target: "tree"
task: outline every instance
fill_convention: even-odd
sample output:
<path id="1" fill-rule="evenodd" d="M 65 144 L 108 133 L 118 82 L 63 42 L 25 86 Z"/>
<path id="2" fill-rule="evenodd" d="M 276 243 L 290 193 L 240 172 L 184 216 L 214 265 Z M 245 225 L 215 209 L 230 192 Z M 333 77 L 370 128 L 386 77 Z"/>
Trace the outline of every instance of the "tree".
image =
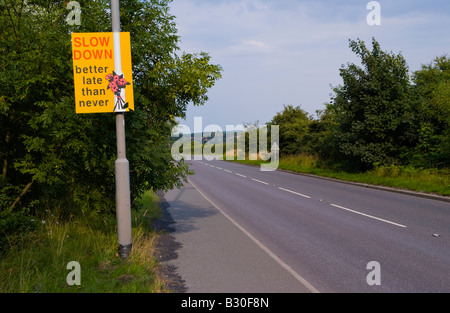
<path id="1" fill-rule="evenodd" d="M 413 80 L 418 102 L 417 112 L 418 138 L 418 143 L 414 150 L 411 162 L 416 166 L 431 167 L 446 167 L 450 166 L 450 58 L 445 55 L 435 59 L 432 63 L 422 66 L 422 69 L 415 72 L 413 76 Z"/>
<path id="2" fill-rule="evenodd" d="M 414 143 L 413 119 L 410 82 L 408 72 L 408 67 L 402 55 L 382 51 L 378 42 L 373 38 L 372 42 L 373 50 L 369 51 L 364 42 L 360 40 L 355 41 L 351 40 L 349 46 L 361 59 L 362 67 L 352 64 L 348 64 L 340 69 L 340 75 L 343 80 L 343 85 L 334 88 L 335 94 L 329 107 L 334 111 L 336 124 L 333 128 L 334 141 L 338 146 L 336 158 L 349 169 L 364 170 L 371 168 L 375 164 L 391 164 L 399 161 L 401 157 Z"/>
<path id="3" fill-rule="evenodd" d="M 65 20 L 68 13 L 64 1 L 32 0 L 6 0 L 0 2 L 0 130 L 0 153 L 2 169 L 0 211 L 9 212 L 25 206 L 39 211 L 43 208 L 64 207 L 66 212 L 114 212 L 115 204 L 114 162 L 116 157 L 115 116 L 104 114 L 76 115 L 74 105 L 73 75 L 70 32 L 110 32 L 111 28 L 109 9 L 110 0 L 79 1 L 82 9 L 81 25 L 69 26 Z M 186 164 L 173 161 L 170 152 L 170 130 L 174 123 L 173 117 L 184 117 L 188 102 L 203 106 L 207 99 L 207 92 L 221 76 L 221 66 L 210 64 L 210 56 L 206 53 L 178 55 L 178 38 L 173 15 L 169 13 L 169 0 L 121 0 L 121 20 L 122 30 L 131 32 L 135 103 L 135 111 L 126 115 L 127 155 L 130 162 L 131 193 L 133 198 L 149 188 L 167 190 L 179 184 L 190 172 Z"/>
<path id="4" fill-rule="evenodd" d="M 294 107 L 291 105 L 284 105 L 284 109 L 282 112 L 278 112 L 269 123 L 271 125 L 279 125 L 279 141 L 280 155 L 298 154 L 304 152 L 308 152 L 307 141 L 305 138 L 308 131 L 308 127 L 310 122 L 310 119 L 305 111 L 298 106 Z"/>
<path id="5" fill-rule="evenodd" d="M 306 146 L 310 155 L 318 155 L 321 164 L 326 163 L 330 166 L 333 162 L 332 156 L 335 154 L 333 150 L 336 145 L 333 138 L 331 131 L 335 123 L 333 112 L 328 106 L 328 104 L 325 104 L 326 108 L 322 110 L 317 110 L 316 112 L 317 118 L 311 118 L 310 122 L 308 126 L 308 130 L 305 136 L 304 141 L 306 141 Z"/>

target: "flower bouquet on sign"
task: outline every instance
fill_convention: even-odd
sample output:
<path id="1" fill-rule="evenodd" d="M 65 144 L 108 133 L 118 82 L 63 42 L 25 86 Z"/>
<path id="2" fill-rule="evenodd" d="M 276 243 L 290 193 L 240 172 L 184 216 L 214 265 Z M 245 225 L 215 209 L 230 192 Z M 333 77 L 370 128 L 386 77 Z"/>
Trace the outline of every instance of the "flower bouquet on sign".
<path id="1" fill-rule="evenodd" d="M 106 79 L 109 83 L 107 89 L 111 89 L 111 90 L 117 98 L 114 109 L 114 112 L 118 111 L 122 111 L 128 108 L 128 103 L 125 103 L 125 101 L 121 96 L 121 90 L 125 88 L 128 85 L 130 85 L 130 83 L 126 81 L 123 77 L 125 75 L 117 75 L 113 70 L 113 73 L 106 76 Z"/>

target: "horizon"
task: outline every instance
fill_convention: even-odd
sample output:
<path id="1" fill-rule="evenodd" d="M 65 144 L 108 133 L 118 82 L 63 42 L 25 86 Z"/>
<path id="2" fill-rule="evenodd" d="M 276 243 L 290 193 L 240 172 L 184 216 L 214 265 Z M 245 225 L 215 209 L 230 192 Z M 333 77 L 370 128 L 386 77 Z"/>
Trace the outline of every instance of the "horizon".
<path id="1" fill-rule="evenodd" d="M 202 117 L 205 124 L 211 124 L 220 126 L 259 122 L 264 125 L 287 105 L 298 106 L 310 115 L 314 115 L 316 111 L 325 109 L 325 103 L 329 102 L 333 92 L 331 88 L 343 83 L 338 71 L 342 65 L 353 63 L 359 66 L 361 62 L 349 47 L 349 40 L 362 39 L 371 51 L 372 38 L 379 42 L 382 50 L 403 55 L 411 73 L 421 69 L 422 65 L 429 64 L 436 58 L 450 53 L 450 39 L 446 32 L 450 27 L 450 1 L 437 0 L 427 1 L 412 0 L 380 1 L 380 25 L 369 25 L 367 19 L 373 11 L 366 8 L 370 1 L 348 0 L 337 3 L 331 0 L 309 1 L 283 0 L 221 0 L 215 1 L 193 0 L 174 0 L 170 5 L 170 14 L 174 15 L 180 41 L 180 52 L 194 53 L 207 52 L 213 64 L 221 64 L 223 77 L 208 92 L 209 99 L 204 106 L 198 107 L 189 104 L 186 119 L 176 118 L 179 123 L 193 128 L 194 117 Z"/>

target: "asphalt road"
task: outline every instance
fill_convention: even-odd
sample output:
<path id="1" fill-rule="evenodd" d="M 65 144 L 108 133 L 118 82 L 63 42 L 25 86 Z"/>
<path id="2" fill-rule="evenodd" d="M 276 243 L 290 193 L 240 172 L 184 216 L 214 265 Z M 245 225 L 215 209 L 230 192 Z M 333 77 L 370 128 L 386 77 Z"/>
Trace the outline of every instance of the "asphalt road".
<path id="1" fill-rule="evenodd" d="M 342 292 L 346 293 L 373 292 L 450 292 L 450 203 L 346 184 L 283 172 L 261 172 L 258 167 L 245 166 L 228 161 L 192 161 L 192 169 L 196 172 L 183 189 L 170 191 L 165 196 L 170 205 L 169 210 L 176 223 L 174 236 L 181 246 L 177 251 L 177 258 L 170 261 L 185 282 L 188 292 Z"/>

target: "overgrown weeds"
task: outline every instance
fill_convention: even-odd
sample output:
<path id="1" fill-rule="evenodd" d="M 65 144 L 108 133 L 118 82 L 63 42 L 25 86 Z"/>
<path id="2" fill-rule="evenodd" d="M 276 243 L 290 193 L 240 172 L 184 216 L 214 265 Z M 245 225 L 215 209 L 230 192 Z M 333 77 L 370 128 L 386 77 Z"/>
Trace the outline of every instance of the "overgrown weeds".
<path id="1" fill-rule="evenodd" d="M 349 173 L 323 164 L 320 159 L 316 156 L 305 154 L 300 154 L 296 155 L 281 156 L 278 168 L 295 172 L 310 174 L 350 181 L 411 190 L 421 192 L 431 193 L 448 196 L 450 195 L 450 169 L 427 169 L 393 165 L 389 166 L 377 166 L 373 169 L 369 171 L 360 173 Z M 238 162 L 249 164 L 259 164 L 263 161 L 252 161 L 247 160 Z"/>
<path id="2" fill-rule="evenodd" d="M 126 260 L 122 260 L 116 253 L 118 248 L 115 217 L 110 215 L 93 217 L 79 216 L 64 220 L 50 213 L 36 222 L 36 229 L 28 232 L 14 242 L 0 258 L 0 293 L 32 293 L 36 292 L 51 293 L 75 293 L 82 292 L 86 293 L 147 292 L 167 292 L 163 282 L 157 277 L 156 272 L 158 265 L 155 255 L 154 247 L 158 234 L 150 227 L 153 219 L 159 216 L 159 199 L 154 193 L 149 192 L 139 201 L 140 209 L 132 213 L 133 248 L 131 254 Z M 67 269 L 67 264 L 72 261 L 80 263 L 81 285 L 68 286 L 67 279 L 71 269 Z"/>

